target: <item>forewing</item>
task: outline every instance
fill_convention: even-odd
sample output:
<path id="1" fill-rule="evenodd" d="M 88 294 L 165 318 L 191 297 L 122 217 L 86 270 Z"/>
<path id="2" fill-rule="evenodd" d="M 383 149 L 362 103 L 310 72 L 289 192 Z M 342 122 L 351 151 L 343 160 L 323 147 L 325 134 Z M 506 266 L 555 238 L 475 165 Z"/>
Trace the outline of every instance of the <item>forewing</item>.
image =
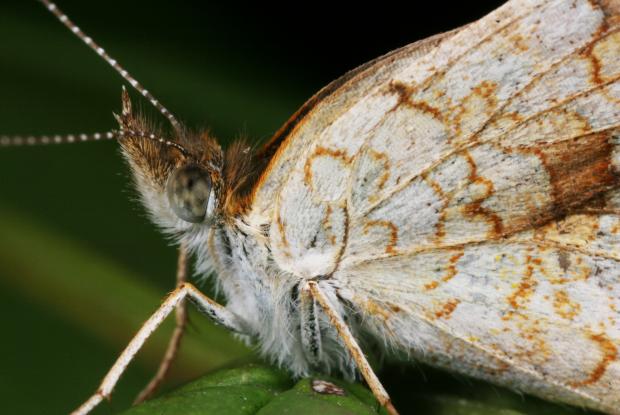
<path id="1" fill-rule="evenodd" d="M 496 239 L 549 221 L 616 185 L 617 143 L 611 140 L 619 119 L 618 42 L 616 2 L 602 5 L 587 1 L 515 1 L 509 2 L 485 18 L 443 38 L 397 53 L 347 80 L 292 127 L 255 188 L 251 214 L 271 220 L 271 241 L 277 261 L 285 270 L 304 276 L 328 275 L 336 269 L 363 259 L 427 245 L 446 245 Z"/>

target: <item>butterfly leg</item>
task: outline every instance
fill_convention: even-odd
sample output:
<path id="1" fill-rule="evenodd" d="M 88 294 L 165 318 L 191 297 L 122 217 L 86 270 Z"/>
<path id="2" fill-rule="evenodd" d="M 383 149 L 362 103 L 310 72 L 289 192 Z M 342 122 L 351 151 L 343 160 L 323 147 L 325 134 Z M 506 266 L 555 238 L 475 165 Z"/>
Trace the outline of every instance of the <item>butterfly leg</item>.
<path id="1" fill-rule="evenodd" d="M 207 297 L 191 284 L 186 282 L 172 292 L 155 312 L 143 325 L 126 347 L 102 381 L 97 391 L 91 397 L 72 413 L 72 415 L 86 415 L 104 399 L 108 399 L 120 377 L 146 341 L 172 311 L 183 301 L 187 298 L 204 314 L 216 323 L 221 325 L 232 331 L 243 333 L 243 325 L 239 318 L 224 307 Z"/>
<path id="2" fill-rule="evenodd" d="M 312 366 L 316 366 L 321 361 L 322 345 L 317 306 L 317 302 L 308 289 L 302 289 L 300 292 L 300 305 L 301 327 L 301 338 L 304 354 Z"/>
<path id="3" fill-rule="evenodd" d="M 397 411 L 393 405 L 388 394 L 371 367 L 361 349 L 347 325 L 337 313 L 327 297 L 320 288 L 316 281 L 309 281 L 307 287 L 313 297 L 320 305 L 330 320 L 354 360 L 360 372 L 366 381 L 375 396 L 381 405 L 392 415 L 398 415 Z"/>
<path id="4" fill-rule="evenodd" d="M 151 398 L 164 381 L 168 374 L 180 348 L 181 340 L 184 334 L 188 319 L 187 312 L 187 304 L 185 300 L 181 300 L 175 308 L 175 328 L 169 341 L 168 346 L 156 373 L 150 381 L 137 396 L 134 401 L 134 405 Z M 181 287 L 187 280 L 187 247 L 182 243 L 179 248 L 177 264 L 176 287 Z"/>

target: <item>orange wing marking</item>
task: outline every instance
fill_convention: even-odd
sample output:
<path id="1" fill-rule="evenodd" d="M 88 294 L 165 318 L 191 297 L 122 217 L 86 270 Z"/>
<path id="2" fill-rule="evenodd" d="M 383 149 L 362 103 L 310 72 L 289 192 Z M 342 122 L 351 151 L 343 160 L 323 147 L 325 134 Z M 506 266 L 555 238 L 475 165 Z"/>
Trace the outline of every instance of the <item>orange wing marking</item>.
<path id="1" fill-rule="evenodd" d="M 599 334 L 590 334 L 589 338 L 593 341 L 597 343 L 602 355 L 601 359 L 597 365 L 587 378 L 581 381 L 575 381 L 570 383 L 570 386 L 577 388 L 596 383 L 596 382 L 600 380 L 605 373 L 609 365 L 618 358 L 618 350 L 613 341 L 608 338 L 606 334 L 603 333 Z"/>
<path id="2" fill-rule="evenodd" d="M 330 149 L 320 146 L 315 149 L 313 154 L 306 160 L 304 167 L 304 180 L 306 184 L 312 187 L 312 164 L 315 158 L 322 157 L 330 157 L 339 160 L 345 164 L 351 164 L 351 158 L 347 156 L 346 152 L 342 150 L 338 150 Z"/>
<path id="3" fill-rule="evenodd" d="M 498 104 L 498 100 L 495 94 L 498 84 L 491 81 L 483 81 L 472 89 L 471 93 L 466 96 L 458 103 L 452 122 L 454 130 L 453 136 L 448 139 L 456 138 L 457 139 L 461 138 L 463 121 L 472 117 L 472 114 L 480 112 L 482 107 L 490 118 L 496 112 Z M 481 99 L 485 104 L 479 105 Z M 476 138 L 476 135 L 472 135 L 471 139 Z"/>
<path id="4" fill-rule="evenodd" d="M 396 246 L 398 242 L 398 230 L 397 226 L 393 223 L 389 221 L 385 220 L 370 220 L 365 223 L 364 228 L 364 233 L 367 233 L 370 228 L 375 226 L 387 228 L 390 232 L 390 239 L 385 249 L 385 254 L 394 254 L 398 253 Z"/>
<path id="5" fill-rule="evenodd" d="M 456 264 L 463 255 L 465 251 L 460 251 L 453 255 L 449 260 L 450 264 L 447 268 L 446 275 L 441 278 L 441 284 L 449 281 L 456 275 L 458 271 L 456 267 Z M 433 281 L 424 285 L 425 290 L 431 290 L 435 289 L 440 285 L 440 281 Z"/>
<path id="6" fill-rule="evenodd" d="M 410 98 L 413 93 L 416 92 L 416 88 L 399 81 L 393 81 L 390 82 L 387 92 L 387 94 L 394 94 L 398 95 L 399 99 L 397 103 L 392 110 L 393 111 L 400 106 L 404 105 L 418 110 L 429 115 L 443 123 L 444 121 L 444 116 L 438 108 L 431 105 L 425 101 L 411 101 Z"/>
<path id="7" fill-rule="evenodd" d="M 581 307 L 579 303 L 572 301 L 566 291 L 560 290 L 555 292 L 554 297 L 553 304 L 556 314 L 568 320 L 571 320 L 577 315 L 581 312 Z"/>
<path id="8" fill-rule="evenodd" d="M 523 307 L 529 297 L 530 297 L 538 283 L 534 277 L 534 267 L 531 255 L 527 255 L 525 261 L 526 267 L 525 274 L 514 292 L 508 296 L 506 300 L 513 310 L 507 313 L 503 318 L 505 320 L 512 318 L 517 310 Z"/>
<path id="9" fill-rule="evenodd" d="M 456 299 L 451 299 L 442 305 L 442 306 L 439 310 L 435 312 L 434 316 L 438 319 L 442 318 L 445 319 L 449 319 L 456 308 L 460 302 L 460 300 Z"/>
<path id="10" fill-rule="evenodd" d="M 497 214 L 482 206 L 482 203 L 488 198 L 494 194 L 493 182 L 477 174 L 477 167 L 475 162 L 467 150 L 462 152 L 470 167 L 470 171 L 469 180 L 472 184 L 476 183 L 481 185 L 486 188 L 485 194 L 476 200 L 463 206 L 463 213 L 473 218 L 482 217 L 491 225 L 492 231 L 491 238 L 503 235 L 504 231 L 504 227 L 501 219 Z"/>

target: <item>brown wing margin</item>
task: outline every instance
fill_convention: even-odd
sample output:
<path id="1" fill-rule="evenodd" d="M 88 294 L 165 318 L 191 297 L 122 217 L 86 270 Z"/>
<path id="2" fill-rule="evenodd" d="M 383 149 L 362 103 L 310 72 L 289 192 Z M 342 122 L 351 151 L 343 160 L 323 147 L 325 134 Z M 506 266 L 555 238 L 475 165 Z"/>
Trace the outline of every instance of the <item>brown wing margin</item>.
<path id="1" fill-rule="evenodd" d="M 374 73 L 383 65 L 391 63 L 403 55 L 418 54 L 422 55 L 435 47 L 443 41 L 451 37 L 466 26 L 451 31 L 435 35 L 430 37 L 399 48 L 359 66 L 347 72 L 339 78 L 333 81 L 321 89 L 301 106 L 257 153 L 256 158 L 260 165 L 264 167 L 276 153 L 281 144 L 286 140 L 297 125 L 302 124 L 304 120 L 324 99 L 340 90 L 347 84 L 368 76 Z"/>

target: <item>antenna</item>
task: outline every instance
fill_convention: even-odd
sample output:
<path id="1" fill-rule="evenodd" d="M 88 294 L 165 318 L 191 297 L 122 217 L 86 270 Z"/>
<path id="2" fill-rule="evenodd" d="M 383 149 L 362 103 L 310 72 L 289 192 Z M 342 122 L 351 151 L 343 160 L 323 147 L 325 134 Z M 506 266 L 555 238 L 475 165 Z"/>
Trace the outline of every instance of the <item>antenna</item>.
<path id="1" fill-rule="evenodd" d="M 137 91 L 148 100 L 154 107 L 158 109 L 160 113 L 168 119 L 178 136 L 182 136 L 183 129 L 173 114 L 165 107 L 146 89 L 132 76 L 114 59 L 101 47 L 88 36 L 63 13 L 53 2 L 46 0 L 39 0 L 50 12 L 56 16 L 58 20 L 109 64 L 118 73 Z"/>
<path id="2" fill-rule="evenodd" d="M 166 146 L 175 148 L 179 151 L 185 156 L 189 156 L 189 153 L 184 147 L 177 143 L 157 136 L 153 134 L 142 131 L 130 130 L 122 128 L 119 130 L 113 132 L 118 139 L 126 137 L 137 137 L 147 139 L 161 144 Z"/>
<path id="3" fill-rule="evenodd" d="M 31 146 L 38 145 L 57 144 L 92 141 L 111 140 L 117 137 L 114 131 L 104 133 L 59 135 L 25 136 L 0 136 L 0 147 L 19 146 Z"/>
<path id="4" fill-rule="evenodd" d="M 110 140 L 116 139 L 119 140 L 126 137 L 137 137 L 153 141 L 169 147 L 175 148 L 186 156 L 190 153 L 184 147 L 177 143 L 157 136 L 151 133 L 141 131 L 122 129 L 102 133 L 84 134 L 53 135 L 31 136 L 0 136 L 0 147 L 30 146 L 54 144 L 61 144 L 79 142 Z"/>

